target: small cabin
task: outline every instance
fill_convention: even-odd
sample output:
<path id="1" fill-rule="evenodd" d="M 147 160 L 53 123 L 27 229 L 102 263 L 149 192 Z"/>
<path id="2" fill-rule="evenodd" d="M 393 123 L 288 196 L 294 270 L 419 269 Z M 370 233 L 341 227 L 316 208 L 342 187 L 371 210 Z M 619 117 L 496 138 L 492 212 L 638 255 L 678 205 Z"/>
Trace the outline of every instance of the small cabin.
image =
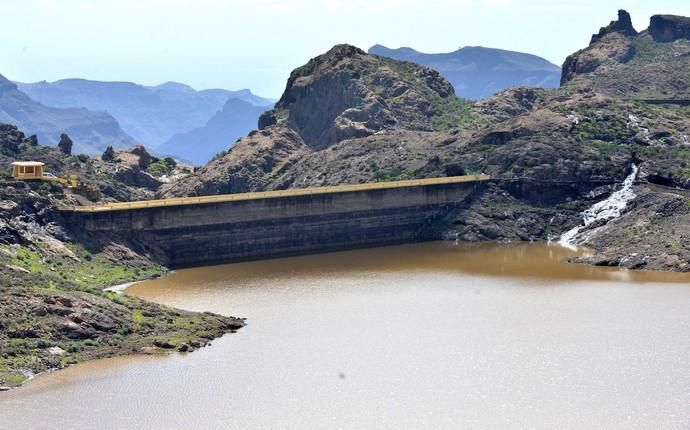
<path id="1" fill-rule="evenodd" d="M 44 173 L 44 163 L 40 162 L 30 161 L 18 161 L 12 163 L 12 175 L 15 179 L 24 180 L 33 180 L 31 179 L 39 180 L 43 179 Z"/>

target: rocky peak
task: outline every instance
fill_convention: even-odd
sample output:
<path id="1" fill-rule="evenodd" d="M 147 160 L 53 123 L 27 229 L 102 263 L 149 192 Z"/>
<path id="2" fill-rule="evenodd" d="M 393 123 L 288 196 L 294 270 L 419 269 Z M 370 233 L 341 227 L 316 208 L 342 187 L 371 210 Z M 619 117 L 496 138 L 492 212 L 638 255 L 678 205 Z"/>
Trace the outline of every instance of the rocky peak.
<path id="1" fill-rule="evenodd" d="M 628 36 L 635 36 L 639 33 L 633 27 L 630 14 L 626 11 L 622 9 L 618 11 L 618 19 L 610 22 L 608 26 L 601 28 L 598 34 L 594 34 L 591 39 L 590 44 L 593 44 L 601 39 L 605 36 L 611 33 L 619 33 Z"/>
<path id="2" fill-rule="evenodd" d="M 264 129 L 280 122 L 286 122 L 289 127 L 298 133 L 307 145 L 314 149 L 323 149 L 345 139 L 368 136 L 384 130 L 401 129 L 430 131 L 433 127 L 432 120 L 435 115 L 440 115 L 443 103 L 453 103 L 456 98 L 452 86 L 435 71 L 425 67 L 371 55 L 356 47 L 349 45 L 336 45 L 327 52 L 310 60 L 307 64 L 294 70 L 289 77 L 284 93 L 273 109 L 263 114 L 259 121 L 259 128 Z"/>
<path id="3" fill-rule="evenodd" d="M 655 41 L 660 42 L 672 42 L 676 40 L 685 39 L 690 40 L 690 18 L 686 17 L 671 15 L 653 15 L 650 20 L 649 32 Z"/>
<path id="4" fill-rule="evenodd" d="M 639 34 L 632 25 L 630 15 L 624 10 L 618 10 L 618 20 L 613 21 L 607 26 L 600 29 L 599 33 L 593 35 L 589 46 L 567 57 L 562 67 L 561 85 L 565 84 L 579 75 L 592 73 L 603 65 L 608 64 L 621 64 L 629 62 L 637 53 L 636 49 L 630 38 Z"/>

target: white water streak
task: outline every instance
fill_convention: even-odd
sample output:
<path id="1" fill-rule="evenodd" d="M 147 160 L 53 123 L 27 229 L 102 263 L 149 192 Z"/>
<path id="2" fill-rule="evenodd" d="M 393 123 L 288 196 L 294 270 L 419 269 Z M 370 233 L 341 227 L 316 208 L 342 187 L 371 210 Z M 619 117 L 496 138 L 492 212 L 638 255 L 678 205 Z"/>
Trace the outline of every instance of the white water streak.
<path id="1" fill-rule="evenodd" d="M 572 229 L 566 232 L 560 237 L 559 242 L 562 245 L 572 247 L 575 239 L 582 229 L 598 221 L 607 221 L 611 219 L 619 217 L 629 202 L 633 200 L 636 196 L 632 188 L 638 171 L 638 166 L 633 164 L 631 173 L 624 181 L 621 189 L 613 193 L 606 199 L 593 205 L 582 213 L 583 224 Z"/>

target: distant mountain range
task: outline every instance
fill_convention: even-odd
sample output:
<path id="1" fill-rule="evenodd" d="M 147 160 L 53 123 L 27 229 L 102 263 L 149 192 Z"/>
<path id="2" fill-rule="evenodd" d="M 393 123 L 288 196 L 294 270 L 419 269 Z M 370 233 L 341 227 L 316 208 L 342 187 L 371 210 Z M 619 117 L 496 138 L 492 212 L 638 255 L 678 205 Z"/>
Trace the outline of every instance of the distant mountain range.
<path id="1" fill-rule="evenodd" d="M 275 101 L 254 95 L 249 90 L 231 91 L 222 89 L 196 90 L 182 83 L 169 82 L 156 86 L 145 86 L 128 82 L 105 82 L 82 79 L 67 79 L 50 82 L 23 83 L 7 81 L 3 76 L 0 80 L 0 123 L 9 123 L 17 125 L 27 132 L 37 134 L 42 143 L 55 145 L 61 132 L 67 132 L 75 143 L 74 151 L 95 154 L 102 152 L 109 144 L 118 149 L 140 143 L 159 154 L 172 156 L 198 164 L 204 164 L 215 154 L 230 147 L 239 138 L 256 128 L 261 113 L 270 109 Z M 424 54 L 409 48 L 390 49 L 380 45 L 376 45 L 369 49 L 370 54 L 416 63 L 436 70 L 452 84 L 458 96 L 470 99 L 483 99 L 512 86 L 559 87 L 561 68 L 537 56 L 516 52 L 478 47 L 466 47 L 448 54 Z"/>
<path id="2" fill-rule="evenodd" d="M 74 142 L 73 153 L 99 154 L 109 145 L 118 148 L 129 147 L 137 143 L 134 139 L 122 130 L 117 120 L 112 116 L 103 112 L 96 112 L 76 107 L 53 107 L 44 105 L 34 100 L 22 91 L 12 82 L 0 74 L 0 123 L 12 124 L 20 127 L 29 134 L 36 134 L 40 142 L 45 145 L 57 145 L 61 133 L 68 133 Z"/>
<path id="3" fill-rule="evenodd" d="M 371 54 L 386 57 L 401 61 L 408 61 L 435 69 L 452 84 L 457 95 L 461 97 L 474 100 L 487 98 L 498 92 L 511 87 L 520 86 L 554 88 L 559 86 L 561 74 L 561 68 L 540 57 L 525 53 L 481 47 L 464 47 L 450 53 L 426 54 L 407 47 L 391 49 L 381 45 L 374 45 L 367 52 Z"/>
<path id="4" fill-rule="evenodd" d="M 127 82 L 104 82 L 81 79 L 67 79 L 54 82 L 16 83 L 19 89 L 43 105 L 62 108 L 75 107 L 106 112 L 116 118 L 125 132 L 154 151 L 160 152 L 167 148 L 178 148 L 184 137 L 176 138 L 178 134 L 184 135 L 195 129 L 205 126 L 211 118 L 223 109 L 229 99 L 242 101 L 247 113 L 236 108 L 233 112 L 243 118 L 239 121 L 246 125 L 246 115 L 257 110 L 256 106 L 263 106 L 265 111 L 272 104 L 272 100 L 259 97 L 247 90 L 233 91 L 218 89 L 197 91 L 187 85 L 171 82 L 156 86 L 149 87 Z M 242 136 L 255 127 L 260 111 L 250 128 L 243 128 Z M 236 137 L 225 138 L 228 147 Z M 182 157 L 181 153 L 170 152 L 169 155 Z M 220 141 L 223 136 L 216 136 Z M 232 122 L 233 118 L 225 118 Z"/>
<path id="5" fill-rule="evenodd" d="M 272 106 L 256 106 L 242 99 L 229 98 L 225 104 L 204 126 L 196 128 L 184 133 L 179 133 L 160 146 L 157 151 L 164 154 L 173 154 L 178 157 L 196 164 L 203 164 L 220 152 L 227 149 L 238 139 L 257 127 L 257 121 L 260 115 Z"/>

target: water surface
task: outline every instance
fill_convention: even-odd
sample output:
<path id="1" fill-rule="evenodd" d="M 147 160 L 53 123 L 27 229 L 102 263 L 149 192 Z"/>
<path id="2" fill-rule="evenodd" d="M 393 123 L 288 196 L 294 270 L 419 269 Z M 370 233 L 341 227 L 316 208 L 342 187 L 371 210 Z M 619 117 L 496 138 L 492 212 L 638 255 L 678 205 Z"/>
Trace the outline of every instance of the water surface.
<path id="1" fill-rule="evenodd" d="M 290 428 L 294 429 L 363 428 L 418 429 L 494 428 L 681 429 L 690 427 L 690 279 L 688 275 L 635 272 L 560 263 L 572 251 L 542 244 L 498 245 L 462 245 L 431 243 L 182 270 L 167 278 L 135 285 L 127 293 L 181 308 L 247 317 L 248 326 L 194 353 L 156 357 L 144 356 L 95 361 L 38 378 L 23 388 L 0 395 L 0 428 Z"/>

